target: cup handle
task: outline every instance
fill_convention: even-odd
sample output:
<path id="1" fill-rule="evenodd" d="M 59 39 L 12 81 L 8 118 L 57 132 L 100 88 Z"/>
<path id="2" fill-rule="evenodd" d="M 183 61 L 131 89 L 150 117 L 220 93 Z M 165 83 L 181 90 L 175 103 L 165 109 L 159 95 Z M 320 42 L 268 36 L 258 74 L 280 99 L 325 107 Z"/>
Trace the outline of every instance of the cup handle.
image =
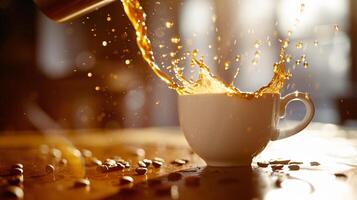
<path id="1" fill-rule="evenodd" d="M 291 93 L 289 94 L 280 99 L 279 115 L 280 119 L 285 117 L 285 111 L 288 104 L 293 101 L 300 101 L 304 103 L 306 110 L 305 116 L 304 116 L 303 120 L 293 127 L 292 128 L 288 128 L 283 130 L 277 129 L 271 140 L 277 140 L 289 137 L 296 134 L 306 128 L 307 126 L 311 121 L 314 115 L 315 109 L 314 105 L 309 96 L 303 93 L 299 92 L 295 91 L 297 92 Z"/>

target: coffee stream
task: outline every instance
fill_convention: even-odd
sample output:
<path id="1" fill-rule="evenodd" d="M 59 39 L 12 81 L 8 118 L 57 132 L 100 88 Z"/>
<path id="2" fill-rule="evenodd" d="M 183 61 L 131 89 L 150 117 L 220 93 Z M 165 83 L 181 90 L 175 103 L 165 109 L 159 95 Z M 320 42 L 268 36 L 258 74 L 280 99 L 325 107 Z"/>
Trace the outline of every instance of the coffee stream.
<path id="1" fill-rule="evenodd" d="M 155 61 L 150 40 L 148 37 L 146 21 L 146 15 L 139 1 L 140 0 L 122 0 L 122 2 L 125 12 L 132 24 L 136 32 L 136 36 L 137 44 L 145 61 L 146 61 L 157 76 L 168 85 L 168 87 L 175 90 L 180 95 L 208 94 L 213 93 L 224 93 L 231 96 L 240 96 L 246 98 L 259 97 L 267 93 L 280 93 L 284 85 L 285 81 L 289 78 L 290 74 L 285 71 L 285 51 L 290 38 L 281 41 L 280 54 L 280 58 L 278 62 L 274 64 L 273 69 L 274 75 L 270 82 L 253 93 L 246 92 L 242 92 L 232 84 L 228 84 L 211 73 L 209 67 L 204 64 L 202 57 L 198 59 L 196 58 L 199 51 L 195 50 L 191 53 L 191 67 L 197 66 L 199 70 L 199 74 L 197 80 L 190 79 L 186 79 L 183 74 L 183 68 L 178 67 L 178 63 L 184 59 L 176 59 L 172 61 L 172 67 L 175 73 L 175 76 L 178 82 L 176 82 L 168 75 L 159 68 Z M 188 52 L 186 56 L 190 56 Z"/>

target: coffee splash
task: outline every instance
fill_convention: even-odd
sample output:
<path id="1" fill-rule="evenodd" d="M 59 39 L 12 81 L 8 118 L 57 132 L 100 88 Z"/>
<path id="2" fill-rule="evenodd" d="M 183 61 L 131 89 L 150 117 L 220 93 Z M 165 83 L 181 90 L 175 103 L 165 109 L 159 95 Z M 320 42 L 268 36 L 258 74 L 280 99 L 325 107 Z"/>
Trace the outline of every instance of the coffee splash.
<path id="1" fill-rule="evenodd" d="M 231 96 L 239 96 L 247 98 L 259 97 L 266 93 L 275 93 L 279 94 L 284 86 L 285 81 L 290 77 L 290 73 L 286 72 L 285 67 L 285 50 L 288 46 L 289 38 L 281 41 L 280 54 L 279 61 L 273 65 L 273 69 L 274 75 L 270 82 L 266 85 L 254 92 L 242 92 L 232 84 L 228 84 L 226 83 L 218 77 L 212 74 L 208 66 L 204 62 L 202 57 L 197 59 L 198 50 L 194 50 L 191 54 L 191 67 L 197 66 L 199 70 L 199 74 L 196 80 L 184 78 L 183 69 L 178 66 L 180 59 L 176 59 L 172 61 L 173 68 L 177 82 L 171 77 L 161 70 L 155 61 L 150 40 L 148 36 L 146 21 L 146 15 L 139 1 L 140 0 L 122 0 L 122 2 L 125 12 L 133 26 L 136 32 L 136 38 L 137 44 L 145 61 L 148 63 L 150 67 L 157 76 L 168 85 L 168 87 L 175 90 L 180 95 L 210 94 L 211 93 L 224 93 Z"/>

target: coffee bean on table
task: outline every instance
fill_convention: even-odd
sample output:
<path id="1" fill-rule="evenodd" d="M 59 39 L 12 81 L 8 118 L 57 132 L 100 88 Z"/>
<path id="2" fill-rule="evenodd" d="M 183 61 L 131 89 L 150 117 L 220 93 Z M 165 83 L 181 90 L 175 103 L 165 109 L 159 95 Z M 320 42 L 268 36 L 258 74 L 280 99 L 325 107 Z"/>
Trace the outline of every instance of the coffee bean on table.
<path id="1" fill-rule="evenodd" d="M 91 155 L 93 155 L 91 151 L 87 149 L 82 149 L 81 153 L 83 157 L 88 158 L 93 156 Z"/>
<path id="2" fill-rule="evenodd" d="M 299 170 L 300 168 L 300 166 L 295 164 L 291 165 L 289 165 L 288 168 L 293 171 L 295 170 Z"/>
<path id="3" fill-rule="evenodd" d="M 18 168 L 23 169 L 23 167 L 24 169 L 23 164 L 19 163 L 12 165 L 12 168 Z"/>
<path id="4" fill-rule="evenodd" d="M 200 185 L 200 177 L 198 176 L 189 176 L 185 178 L 185 184 L 186 186 L 190 186 L 195 187 Z"/>
<path id="5" fill-rule="evenodd" d="M 53 173 L 55 171 L 55 167 L 53 165 L 49 164 L 47 165 L 46 165 L 45 169 L 46 173 Z"/>
<path id="6" fill-rule="evenodd" d="M 154 160 L 156 161 L 152 161 L 154 162 L 152 163 L 155 168 L 160 168 L 163 164 L 163 162 L 158 161 Z"/>
<path id="7" fill-rule="evenodd" d="M 309 163 L 311 164 L 309 165 L 314 166 L 319 166 L 321 164 L 319 162 L 313 161 Z"/>
<path id="8" fill-rule="evenodd" d="M 347 178 L 347 175 L 343 173 L 335 173 L 335 175 L 334 173 L 335 177 L 342 178 Z"/>
<path id="9" fill-rule="evenodd" d="M 143 167 L 139 167 L 135 169 L 136 173 L 140 175 L 143 175 L 147 173 L 147 168 Z"/>
<path id="10" fill-rule="evenodd" d="M 173 164 L 180 166 L 186 164 L 186 161 L 181 159 L 176 159 L 170 163 Z"/>
<path id="11" fill-rule="evenodd" d="M 169 181 L 177 181 L 181 179 L 182 178 L 182 174 L 178 172 L 172 172 L 174 173 L 170 173 L 167 178 L 168 178 Z"/>
<path id="12" fill-rule="evenodd" d="M 273 160 L 268 163 L 273 164 L 279 164 L 284 165 L 289 164 L 290 160 L 291 159 L 276 159 L 278 160 Z"/>
<path id="13" fill-rule="evenodd" d="M 145 166 L 148 167 L 152 164 L 152 160 L 147 159 L 143 159 L 142 162 L 143 162 L 147 165 Z"/>
<path id="14" fill-rule="evenodd" d="M 147 167 L 147 165 L 142 161 L 138 161 L 138 166 L 141 167 Z"/>
<path id="15" fill-rule="evenodd" d="M 128 176 L 123 176 L 120 180 L 120 184 L 123 185 L 131 183 L 135 182 L 134 181 L 134 179 L 132 177 Z"/>
<path id="16" fill-rule="evenodd" d="M 283 166 L 285 166 L 281 164 L 277 164 L 275 165 L 271 165 L 272 170 L 274 171 L 283 169 Z"/>
<path id="17" fill-rule="evenodd" d="M 108 168 L 107 171 L 116 171 L 123 170 L 125 167 L 123 164 L 119 163 L 116 164 L 108 166 L 107 164 Z"/>
<path id="18" fill-rule="evenodd" d="M 267 162 L 257 162 L 257 165 L 260 167 L 264 168 L 268 167 L 269 163 Z"/>
<path id="19" fill-rule="evenodd" d="M 153 160 L 153 161 L 157 161 L 163 163 L 165 162 L 164 159 L 163 159 L 159 157 L 155 157 Z"/>
<path id="20" fill-rule="evenodd" d="M 288 163 L 292 165 L 294 164 L 299 165 L 304 163 L 302 162 L 296 161 L 292 161 Z"/>
<path id="21" fill-rule="evenodd" d="M 75 180 L 74 187 L 76 188 L 89 187 L 90 185 L 90 181 L 87 179 L 80 179 L 76 181 Z"/>
<path id="22" fill-rule="evenodd" d="M 10 175 L 22 175 L 23 173 L 23 169 L 19 168 L 11 168 L 10 171 Z"/>
<path id="23" fill-rule="evenodd" d="M 21 187 L 15 186 L 8 186 L 4 191 L 2 195 L 3 197 L 11 199 L 23 199 L 24 195 L 23 189 Z"/>

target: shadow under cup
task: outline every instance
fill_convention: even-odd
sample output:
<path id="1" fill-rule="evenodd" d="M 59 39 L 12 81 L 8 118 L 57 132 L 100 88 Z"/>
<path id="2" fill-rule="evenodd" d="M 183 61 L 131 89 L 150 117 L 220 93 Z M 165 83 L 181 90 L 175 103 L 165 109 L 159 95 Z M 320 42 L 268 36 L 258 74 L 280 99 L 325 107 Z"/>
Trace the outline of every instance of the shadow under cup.
<path id="1" fill-rule="evenodd" d="M 280 116 L 282 116 L 280 112 L 280 105 L 281 99 L 279 94 L 266 94 L 259 98 L 248 99 L 232 96 L 228 96 L 225 94 L 201 94 L 199 95 L 187 95 L 179 96 L 178 102 L 179 118 L 181 127 L 188 142 L 192 149 L 201 157 L 202 157 L 209 166 L 229 166 L 250 165 L 252 158 L 261 152 L 278 131 L 277 126 Z"/>

